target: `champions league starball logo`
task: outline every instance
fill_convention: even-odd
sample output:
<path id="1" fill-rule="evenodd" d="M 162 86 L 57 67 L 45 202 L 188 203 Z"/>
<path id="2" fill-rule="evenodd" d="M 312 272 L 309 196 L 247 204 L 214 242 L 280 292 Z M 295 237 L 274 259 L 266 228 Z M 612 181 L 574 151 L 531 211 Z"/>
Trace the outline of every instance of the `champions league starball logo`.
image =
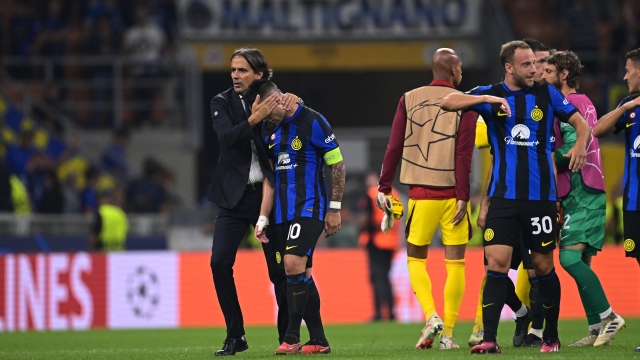
<path id="1" fill-rule="evenodd" d="M 633 148 L 629 150 L 629 153 L 630 157 L 635 158 L 636 158 L 640 157 L 640 135 L 634 140 L 633 147 Z"/>
<path id="2" fill-rule="evenodd" d="M 127 277 L 126 284 L 126 297 L 135 316 L 138 317 L 148 319 L 152 318 L 160 303 L 161 297 L 161 293 L 160 282 L 158 276 L 153 270 L 143 266 L 139 266 Z"/>
<path id="3" fill-rule="evenodd" d="M 528 146 L 535 146 L 539 144 L 539 141 L 527 141 L 530 136 L 530 129 L 525 125 L 521 124 L 517 124 L 512 128 L 510 137 L 505 137 L 505 141 L 507 145 Z"/>

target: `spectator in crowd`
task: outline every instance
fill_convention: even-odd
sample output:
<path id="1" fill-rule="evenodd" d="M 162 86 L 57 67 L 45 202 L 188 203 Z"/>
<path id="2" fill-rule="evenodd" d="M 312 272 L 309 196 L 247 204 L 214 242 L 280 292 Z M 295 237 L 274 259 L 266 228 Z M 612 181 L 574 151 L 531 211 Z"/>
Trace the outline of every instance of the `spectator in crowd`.
<path id="1" fill-rule="evenodd" d="M 7 164 L 3 155 L 0 155 L 0 212 L 12 212 L 15 214 L 20 215 L 29 214 L 31 211 L 31 204 L 27 190 L 20 180 L 12 172 Z"/>
<path id="2" fill-rule="evenodd" d="M 176 188 L 176 175 L 174 171 L 170 169 L 164 168 L 162 180 L 162 186 L 164 194 L 164 209 L 168 211 L 176 209 L 183 205 L 184 201 L 182 197 Z"/>
<path id="3" fill-rule="evenodd" d="M 7 147 L 7 164 L 11 170 L 25 185 L 29 182 L 27 177 L 28 173 L 35 167 L 32 160 L 34 155 L 38 153 L 38 149 L 33 145 L 33 130 L 29 129 L 22 129 L 20 132 L 18 144 L 9 144 Z"/>
<path id="4" fill-rule="evenodd" d="M 82 212 L 86 214 L 91 214 L 97 212 L 98 208 L 97 194 L 98 172 L 97 168 L 94 166 L 90 166 L 87 170 L 85 174 L 86 182 L 86 186 L 82 194 L 82 200 L 81 202 Z"/>
<path id="5" fill-rule="evenodd" d="M 144 174 L 142 178 L 134 181 L 130 184 L 127 195 L 128 211 L 136 213 L 157 213 L 165 210 L 165 201 L 167 197 L 163 186 L 164 184 L 167 172 L 165 168 L 154 159 L 148 157 L 144 162 Z"/>
<path id="6" fill-rule="evenodd" d="M 15 11 L 13 16 L 10 21 L 9 30 L 10 36 L 8 37 L 9 47 L 9 54 L 13 56 L 27 56 L 31 55 L 38 34 L 41 30 L 39 25 L 35 18 L 31 9 L 27 5 L 16 3 L 14 9 Z"/>
<path id="7" fill-rule="evenodd" d="M 118 37 L 123 33 L 124 23 L 121 10 L 118 4 L 117 0 L 99 0 L 94 3 L 87 12 L 85 23 L 86 28 L 91 29 L 98 27 L 97 23 L 102 20 L 106 20 L 105 23 L 109 25 L 110 31 Z"/>
<path id="8" fill-rule="evenodd" d="M 12 200 L 12 196 L 11 185 L 10 179 L 12 174 L 4 159 L 0 158 L 0 212 L 13 212 L 14 208 Z"/>
<path id="9" fill-rule="evenodd" d="M 366 179 L 366 192 L 359 200 L 359 208 L 360 212 L 359 223 L 361 231 L 359 239 L 359 243 L 366 249 L 369 262 L 370 279 L 374 292 L 374 308 L 375 312 L 373 320 L 378 321 L 383 319 L 383 307 L 387 310 L 387 319 L 395 321 L 394 304 L 394 297 L 389 275 L 394 255 L 400 247 L 401 234 L 399 226 L 394 227 L 385 234 L 381 229 L 381 224 L 384 213 L 375 204 L 378 193 L 379 174 L 375 173 L 370 173 Z M 392 191 L 394 196 L 398 196 L 397 191 Z"/>
<path id="10" fill-rule="evenodd" d="M 44 171 L 43 180 L 43 189 L 41 198 L 39 204 L 39 212 L 46 214 L 59 214 L 63 212 L 65 200 L 62 188 L 56 174 L 53 170 Z"/>
<path id="11" fill-rule="evenodd" d="M 141 5 L 135 9 L 136 23 L 125 32 L 122 45 L 124 54 L 130 56 L 131 64 L 128 70 L 129 76 L 141 80 L 149 80 L 156 79 L 161 74 L 162 62 L 162 57 L 167 51 L 167 42 L 165 34 L 159 26 L 149 20 L 148 8 Z M 146 105 L 142 111 L 137 111 L 132 119 L 130 113 L 128 121 L 132 122 L 135 126 L 139 126 L 143 123 L 149 120 L 156 122 L 162 120 L 161 115 L 153 114 L 154 119 L 151 119 L 152 114 L 148 109 L 151 107 L 158 93 L 155 86 L 145 84 L 136 86 L 133 97 L 138 106 Z"/>
<path id="12" fill-rule="evenodd" d="M 167 38 L 167 42 L 171 45 L 177 33 L 176 24 L 176 15 L 175 0 L 155 0 L 151 2 L 150 11 L 150 18 L 155 23 L 163 30 Z"/>
<path id="13" fill-rule="evenodd" d="M 66 51 L 66 41 L 68 24 L 64 13 L 63 15 L 64 7 L 61 0 L 50 0 L 48 4 L 48 13 L 42 25 L 42 29 L 38 34 L 34 48 L 34 53 L 39 55 L 59 57 L 65 55 Z"/>
<path id="14" fill-rule="evenodd" d="M 89 248 L 94 250 L 115 251 L 126 250 L 126 239 L 129 223 L 126 215 L 119 204 L 116 189 L 106 189 L 99 196 L 99 209 L 96 215 L 95 220 L 89 240 Z"/>
<path id="15" fill-rule="evenodd" d="M 126 148 L 129 142 L 130 136 L 129 130 L 125 127 L 121 127 L 115 132 L 113 141 L 109 147 L 103 152 L 101 159 L 101 168 L 123 184 L 127 184 L 129 175 L 126 157 Z"/>
<path id="16" fill-rule="evenodd" d="M 70 214 L 81 213 L 81 195 L 78 189 L 78 173 L 72 172 L 66 175 L 62 184 L 61 188 L 63 196 L 63 213 Z"/>
<path id="17" fill-rule="evenodd" d="M 91 123 L 91 127 L 113 126 L 113 113 L 109 106 L 109 102 L 112 98 L 113 88 L 113 67 L 106 62 L 91 68 L 91 76 L 93 83 L 93 93 L 94 108 Z M 103 13 L 95 18 L 89 29 L 89 36 L 87 42 L 87 51 L 89 55 L 106 57 L 110 56 L 114 56 L 118 54 L 120 43 L 120 37 L 113 23 L 114 17 Z"/>

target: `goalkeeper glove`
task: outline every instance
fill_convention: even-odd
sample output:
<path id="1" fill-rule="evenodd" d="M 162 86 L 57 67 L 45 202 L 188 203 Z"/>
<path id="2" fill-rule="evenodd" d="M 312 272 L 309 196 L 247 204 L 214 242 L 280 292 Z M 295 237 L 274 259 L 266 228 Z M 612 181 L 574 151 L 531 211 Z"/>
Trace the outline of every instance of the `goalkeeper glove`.
<path id="1" fill-rule="evenodd" d="M 399 198 L 394 196 L 391 194 L 386 195 L 379 191 L 376 201 L 376 205 L 382 209 L 384 213 L 383 219 L 381 223 L 381 230 L 386 233 L 393 227 L 394 219 L 398 220 L 402 218 L 404 210 L 403 206 Z"/>

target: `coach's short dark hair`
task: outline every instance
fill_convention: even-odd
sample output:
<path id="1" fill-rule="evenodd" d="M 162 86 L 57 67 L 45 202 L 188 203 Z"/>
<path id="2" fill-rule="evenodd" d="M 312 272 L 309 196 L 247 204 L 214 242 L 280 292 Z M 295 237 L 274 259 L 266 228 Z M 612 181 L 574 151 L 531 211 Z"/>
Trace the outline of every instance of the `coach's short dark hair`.
<path id="1" fill-rule="evenodd" d="M 529 45 L 523 41 L 516 40 L 503 44 L 501 48 L 500 56 L 503 67 L 507 62 L 512 64 L 514 60 L 514 56 L 516 49 L 530 49 Z"/>
<path id="2" fill-rule="evenodd" d="M 625 59 L 631 59 L 636 65 L 640 65 L 640 48 L 628 52 L 625 56 Z"/>
<path id="3" fill-rule="evenodd" d="M 581 72 L 581 70 L 583 67 L 578 57 L 574 52 L 570 51 L 559 51 L 554 54 L 549 56 L 545 58 L 548 64 L 556 66 L 557 73 L 560 73 L 567 69 L 568 73 L 566 81 L 569 87 L 577 89 L 579 88 L 579 83 Z"/>
<path id="4" fill-rule="evenodd" d="M 262 78 L 254 81 L 250 84 L 247 92 L 245 96 L 249 104 L 253 104 L 258 94 L 262 100 L 274 93 L 280 92 L 277 85 L 271 81 L 267 79 Z"/>
<path id="5" fill-rule="evenodd" d="M 255 48 L 249 47 L 244 47 L 235 50 L 231 56 L 231 61 L 235 56 L 240 56 L 244 58 L 248 63 L 252 70 L 256 73 L 262 72 L 262 78 L 269 80 L 273 75 L 273 70 L 269 68 L 266 58 L 263 53 L 259 50 Z"/>
<path id="6" fill-rule="evenodd" d="M 534 52 L 545 51 L 550 51 L 549 47 L 545 45 L 545 44 L 538 40 L 533 38 L 526 38 L 522 40 L 522 41 L 526 43 Z"/>

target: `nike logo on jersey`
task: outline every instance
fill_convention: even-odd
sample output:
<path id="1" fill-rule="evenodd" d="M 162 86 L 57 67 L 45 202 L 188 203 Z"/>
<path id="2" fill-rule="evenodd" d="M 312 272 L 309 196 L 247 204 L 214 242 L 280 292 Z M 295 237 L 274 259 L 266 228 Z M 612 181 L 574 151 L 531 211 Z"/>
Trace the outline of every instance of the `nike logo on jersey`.
<path id="1" fill-rule="evenodd" d="M 274 144 L 269 144 L 268 147 L 270 149 L 274 146 L 276 145 Z"/>
<path id="2" fill-rule="evenodd" d="M 551 241 L 544 243 L 546 242 L 542 242 L 541 246 L 542 245 L 544 247 L 549 245 L 554 242 L 553 240 Z"/>
<path id="3" fill-rule="evenodd" d="M 297 245 L 293 246 L 288 246 L 287 245 L 286 250 L 289 250 L 297 247 Z"/>
<path id="4" fill-rule="evenodd" d="M 305 291 L 300 291 L 302 292 L 293 292 L 294 297 L 295 296 L 300 295 L 305 293 Z"/>
<path id="5" fill-rule="evenodd" d="M 628 128 L 634 125 L 636 123 L 632 123 L 630 124 L 626 124 L 626 128 Z"/>
<path id="6" fill-rule="evenodd" d="M 492 305 L 495 303 L 491 303 L 487 304 L 482 304 L 483 309 L 484 308 Z"/>
<path id="7" fill-rule="evenodd" d="M 497 116 L 507 116 L 507 113 L 500 111 L 497 113 Z"/>
<path id="8" fill-rule="evenodd" d="M 547 306 L 543 304 L 543 308 L 549 309 L 555 306 L 556 305 Z"/>

